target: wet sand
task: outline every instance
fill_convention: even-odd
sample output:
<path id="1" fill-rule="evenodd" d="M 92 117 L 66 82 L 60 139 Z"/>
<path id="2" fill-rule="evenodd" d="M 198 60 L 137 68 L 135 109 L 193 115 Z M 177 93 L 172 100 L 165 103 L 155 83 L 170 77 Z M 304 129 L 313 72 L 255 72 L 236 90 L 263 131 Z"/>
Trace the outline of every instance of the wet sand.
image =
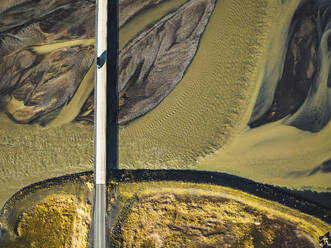
<path id="1" fill-rule="evenodd" d="M 329 137 L 330 125 L 326 126 L 321 132 L 314 134 L 278 123 L 274 123 L 251 130 L 246 129 L 252 114 L 267 67 L 281 67 L 281 52 L 274 62 L 266 66 L 273 44 L 283 51 L 290 17 L 299 1 L 292 0 L 283 6 L 279 3 L 261 0 L 255 1 L 224 0 L 219 1 L 203 36 L 197 53 L 183 79 L 164 101 L 151 112 L 127 125 L 120 128 L 119 143 L 120 168 L 195 169 L 228 172 L 255 180 L 300 189 L 310 189 L 329 192 L 331 187 L 328 173 L 319 173 L 309 176 L 298 176 L 305 175 L 331 157 Z M 0 185 L 8 185 L 0 191 L 0 206 L 12 194 L 22 187 L 40 180 L 57 176 L 89 170 L 93 169 L 93 127 L 75 123 L 70 123 L 92 91 L 92 74 L 90 70 L 70 102 L 57 112 L 58 116 L 48 129 L 35 125 L 17 125 L 2 114 L 0 118 L 0 136 L 2 140 L 0 151 Z M 169 0 L 135 15 L 120 31 L 120 47 L 124 45 L 147 26 L 159 19 L 169 11 L 176 8 L 185 1 Z M 71 45 L 87 46 L 93 44 L 93 39 L 78 40 L 64 43 L 34 47 L 35 51 L 41 53 Z M 273 27 L 278 25 L 280 17 L 283 21 L 276 33 Z M 274 40 L 278 33 L 283 34 Z M 271 73 L 270 78 L 278 76 Z M 281 11 L 286 7 L 288 12 Z"/>
<path id="2" fill-rule="evenodd" d="M 1 142 L 0 151 L 0 207 L 4 204 L 7 199 L 21 188 L 33 183 L 50 178 L 72 173 L 77 173 L 93 169 L 93 162 L 94 158 L 93 149 L 93 126 L 88 126 L 77 123 L 72 123 L 54 128 L 44 128 L 38 125 L 27 125 L 17 124 L 10 120 L 2 113 L 0 116 L 0 138 Z"/>
<path id="3" fill-rule="evenodd" d="M 202 39 L 196 56 L 181 82 L 159 106 L 146 115 L 119 130 L 119 168 L 194 168 L 197 159 L 215 151 L 230 141 L 247 123 L 257 95 L 265 57 L 270 36 L 270 28 L 276 19 L 275 6 L 266 1 L 219 1 L 210 20 Z"/>

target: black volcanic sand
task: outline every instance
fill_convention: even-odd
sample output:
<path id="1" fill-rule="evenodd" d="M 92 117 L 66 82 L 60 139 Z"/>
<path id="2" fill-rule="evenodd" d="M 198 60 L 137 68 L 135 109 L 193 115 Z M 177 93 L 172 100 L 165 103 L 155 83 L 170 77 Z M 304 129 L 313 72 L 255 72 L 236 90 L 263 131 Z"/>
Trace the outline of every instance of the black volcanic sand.
<path id="1" fill-rule="evenodd" d="M 316 93 L 316 89 L 323 82 L 318 82 L 318 73 L 322 70 L 321 65 L 319 50 L 322 37 L 326 31 L 327 24 L 331 19 L 330 11 L 331 5 L 325 1 L 302 1 L 302 3 L 296 11 L 292 20 L 288 36 L 288 47 L 282 74 L 281 78 L 278 83 L 273 97 L 273 101 L 270 107 L 262 116 L 257 119 L 252 115 L 249 125 L 252 129 L 270 122 L 279 120 L 289 115 L 293 115 L 303 105 L 305 101 L 310 102 L 307 98 L 311 97 Z M 329 121 L 328 113 L 328 107 L 321 104 L 320 109 L 315 109 L 315 113 L 311 113 L 310 116 L 302 117 L 287 123 L 300 129 L 316 132 L 321 130 Z M 328 87 L 330 87 L 330 78 L 328 79 Z M 326 112 L 320 114 L 318 111 Z"/>
<path id="2" fill-rule="evenodd" d="M 257 127 L 267 123 L 276 121 L 281 119 L 289 114 L 293 114 L 302 105 L 306 98 L 314 76 L 315 76 L 317 64 L 317 60 L 315 55 L 317 47 L 318 38 L 315 19 L 314 17 L 316 13 L 313 2 L 305 5 L 297 10 L 292 21 L 295 25 L 292 28 L 293 32 L 289 38 L 288 48 L 286 56 L 283 74 L 277 86 L 272 104 L 267 112 L 257 120 L 250 123 L 250 127 Z M 308 74 L 310 63 L 312 63 L 312 67 Z"/>
<path id="3" fill-rule="evenodd" d="M 286 206 L 317 217 L 327 223 L 331 223 L 331 209 L 320 205 L 311 200 L 307 200 L 306 195 L 301 192 L 301 196 L 294 192 L 255 182 L 226 174 L 195 171 L 135 170 L 131 171 L 115 170 L 111 172 L 108 197 L 111 203 L 108 209 L 108 216 L 111 241 L 115 244 L 129 244 L 124 240 L 131 236 L 127 227 L 136 225 L 141 226 L 143 219 L 135 218 L 137 212 L 139 216 L 146 216 L 145 210 L 151 208 L 151 216 L 161 216 L 165 224 L 170 218 L 163 210 L 155 207 L 164 204 L 170 199 L 169 207 L 175 204 L 181 205 L 183 210 L 191 207 L 186 203 L 198 204 L 202 210 L 201 220 L 194 219 L 195 224 L 202 222 L 201 230 L 208 229 L 203 235 L 208 236 L 209 229 L 203 223 L 208 216 L 204 216 L 208 206 L 214 209 L 214 204 L 231 204 L 226 206 L 232 208 L 239 207 L 244 213 L 248 208 L 235 202 L 228 202 L 227 198 L 209 195 L 205 193 L 196 197 L 194 191 L 190 190 L 184 194 L 180 193 L 181 187 L 197 187 L 197 189 L 214 185 L 224 186 L 243 191 L 256 196 L 281 203 Z M 42 237 L 30 235 L 25 235 L 24 231 L 27 232 L 27 225 L 31 225 L 34 218 L 49 218 L 45 214 L 40 217 L 40 209 L 45 209 L 45 200 L 59 196 L 56 207 L 63 207 L 57 211 L 60 219 L 67 214 L 61 214 L 66 208 L 64 197 L 73 196 L 80 203 L 85 203 L 84 208 L 73 208 L 72 213 L 78 213 L 77 209 L 80 209 L 79 215 L 91 211 L 91 206 L 93 187 L 93 172 L 84 173 L 65 176 L 48 180 L 28 186 L 17 193 L 6 203 L 0 213 L 1 239 L 7 242 L 9 237 L 15 245 L 21 244 L 32 237 L 42 244 Z M 254 237 L 254 247 L 276 247 L 286 241 L 294 245 L 285 247 L 299 247 L 304 244 L 300 247 L 314 247 L 305 235 L 297 236 L 298 232 L 297 227 L 286 221 L 271 218 L 261 212 L 245 217 L 260 224 L 255 228 L 248 224 L 246 231 Z M 212 242 L 220 242 L 225 239 L 233 240 L 239 230 L 233 223 L 220 222 L 218 226 L 224 226 L 217 239 L 208 239 L 207 243 L 202 242 L 198 233 L 194 231 L 194 239 L 188 234 L 194 229 L 186 222 L 189 217 L 185 212 L 180 213 L 183 219 L 178 226 L 174 225 L 175 231 L 165 226 L 159 228 L 160 232 L 169 232 L 175 235 L 173 241 L 169 240 L 167 244 L 173 242 L 185 242 L 195 247 Z M 156 184 L 150 186 L 152 191 L 139 196 L 139 186 L 149 182 Z M 76 230 L 65 221 L 61 219 L 66 225 L 52 228 L 60 228 L 66 235 L 70 235 L 70 230 Z M 269 232 L 268 226 L 276 229 L 280 228 L 277 238 Z M 125 198 L 127 193 L 119 194 L 126 188 L 133 191 L 133 197 Z M 161 191 L 163 186 L 167 189 L 175 185 L 173 191 L 163 193 L 157 190 L 159 186 Z M 138 241 L 156 245 L 157 239 L 153 236 L 149 241 L 143 240 Z M 240 218 L 230 211 L 226 213 L 229 219 Z M 182 232 L 186 239 L 180 241 L 176 235 Z M 262 240 L 267 239 L 269 233 L 274 239 L 273 243 Z M 146 223 L 146 227 L 155 228 L 153 221 Z M 185 183 L 198 183 L 198 186 L 185 186 Z M 246 237 L 242 235 L 240 243 L 245 244 Z M 34 206 L 39 206 L 36 214 Z M 73 228 L 65 231 L 66 226 Z M 142 227 L 141 234 L 146 230 Z M 162 240 L 167 238 L 161 235 Z M 153 188 L 158 192 L 153 193 Z M 201 206 L 200 201 L 205 201 Z M 274 246 L 266 246 L 267 243 Z M 91 220 L 88 217 L 85 221 Z M 13 240 L 18 234 L 18 238 Z M 207 207 L 204 211 L 203 206 Z"/>
<path id="4" fill-rule="evenodd" d="M 35 123 L 46 125 L 58 116 L 61 108 L 70 102 L 82 84 L 94 62 L 95 10 L 95 2 L 79 0 L 73 1 L 64 0 L 49 3 L 40 0 L 34 2 L 22 1 L 0 13 L 1 24 L 0 33 L 0 98 L 0 110 L 5 111 L 10 118 L 16 122 L 28 124 Z M 145 114 L 158 105 L 174 88 L 180 81 L 195 56 L 200 40 L 215 6 L 215 0 L 200 0 L 185 3 L 178 9 L 166 14 L 159 20 L 154 23 L 142 28 L 119 53 L 119 89 L 122 102 L 119 107 L 119 124 L 125 124 Z M 119 26 L 123 26 L 140 13 L 150 8 L 160 5 L 165 0 L 140 0 L 135 2 L 122 0 L 119 3 Z M 93 125 L 93 116 L 94 94 L 90 89 L 89 96 L 81 99 L 81 109 L 73 119 Z M 73 45 L 67 41 L 74 41 Z M 56 44 L 51 48 L 50 44 Z"/>

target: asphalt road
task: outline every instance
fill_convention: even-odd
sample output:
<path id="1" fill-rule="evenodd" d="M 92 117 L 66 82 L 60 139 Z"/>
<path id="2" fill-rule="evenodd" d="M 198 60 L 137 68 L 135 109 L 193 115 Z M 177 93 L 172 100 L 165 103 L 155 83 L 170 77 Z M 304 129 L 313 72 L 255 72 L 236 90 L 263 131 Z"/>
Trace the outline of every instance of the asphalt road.
<path id="1" fill-rule="evenodd" d="M 96 184 L 95 187 L 94 218 L 93 222 L 94 226 L 93 239 L 93 248 L 105 248 L 106 246 L 106 233 L 105 226 L 106 228 L 105 222 L 106 200 L 105 185 L 103 184 Z"/>

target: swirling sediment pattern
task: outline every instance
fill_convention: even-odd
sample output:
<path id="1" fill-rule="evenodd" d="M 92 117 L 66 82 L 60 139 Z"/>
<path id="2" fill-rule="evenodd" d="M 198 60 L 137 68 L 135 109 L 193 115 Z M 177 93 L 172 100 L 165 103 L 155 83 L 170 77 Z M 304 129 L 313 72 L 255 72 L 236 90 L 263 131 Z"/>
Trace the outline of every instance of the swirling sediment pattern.
<path id="1" fill-rule="evenodd" d="M 249 124 L 251 128 L 247 128 L 240 133 L 227 149 L 223 149 L 213 156 L 201 159 L 198 168 L 202 170 L 220 170 L 262 182 L 291 187 L 327 191 L 331 191 L 330 166 L 327 162 L 331 157 L 331 149 L 330 96 L 330 43 L 328 39 L 331 33 L 331 2 L 322 0 L 316 1 L 285 1 L 279 16 L 281 28 L 272 34 L 276 37 L 271 41 L 268 55 L 272 55 L 265 62 L 263 80 Z"/>
<path id="2" fill-rule="evenodd" d="M 214 151 L 228 142 L 231 137 L 246 124 L 253 106 L 252 100 L 257 94 L 265 55 L 271 27 L 276 18 L 278 4 L 267 1 L 225 1 L 217 1 L 215 9 L 203 36 L 196 56 L 181 82 L 169 96 L 155 109 L 147 115 L 120 129 L 119 138 L 120 168 L 180 168 L 191 167 L 199 157 Z"/>

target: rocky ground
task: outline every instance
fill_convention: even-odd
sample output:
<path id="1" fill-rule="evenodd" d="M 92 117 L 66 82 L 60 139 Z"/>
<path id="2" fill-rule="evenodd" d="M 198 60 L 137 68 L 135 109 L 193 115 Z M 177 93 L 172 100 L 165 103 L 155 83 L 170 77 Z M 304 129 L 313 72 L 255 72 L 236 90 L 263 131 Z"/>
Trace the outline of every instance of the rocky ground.
<path id="1" fill-rule="evenodd" d="M 1 102 L 0 107 L 15 121 L 21 123 L 39 123 L 45 125 L 57 116 L 60 109 L 71 101 L 81 85 L 94 60 L 95 5 L 94 1 L 77 0 L 46 3 L 42 1 L 31 3 L 27 1 L 19 1 L 2 5 L 0 37 L 1 58 L 0 63 L 0 90 Z M 187 2 L 180 8 L 166 15 L 151 26 L 144 27 L 120 52 L 119 59 L 119 91 L 121 95 L 119 110 L 119 123 L 124 124 L 145 114 L 161 102 L 180 81 L 196 53 L 198 45 L 215 5 L 215 0 L 200 0 Z M 135 1 L 121 0 L 119 4 L 119 26 L 123 26 L 138 13 L 152 7 L 159 5 L 164 0 L 147 0 Z M 82 99 L 80 105 L 81 109 L 72 119 L 89 123 L 93 123 L 93 108 L 94 104 L 92 86 L 88 98 Z"/>
<path id="2" fill-rule="evenodd" d="M 192 194 L 177 194 L 175 189 L 174 192 L 150 194 L 142 197 L 132 204 L 128 214 L 125 219 L 121 224 L 121 240 L 120 242 L 122 247 L 177 247 L 217 247 L 232 248 L 237 247 L 302 248 L 309 248 L 318 247 L 300 229 L 296 224 L 262 212 L 245 204 L 225 198 L 191 193 Z"/>
<path id="3" fill-rule="evenodd" d="M 109 181 L 108 188 L 107 226 L 110 247 L 197 247 L 220 247 L 237 248 L 241 247 L 272 248 L 311 248 L 318 247 L 316 243 L 319 237 L 329 229 L 330 225 L 313 217 L 285 207 L 282 205 L 235 190 L 219 186 L 168 181 L 134 183 L 133 178 L 139 178 L 137 173 L 117 173 L 118 179 Z M 50 180 L 26 188 L 16 194 L 5 206 L 0 213 L 0 243 L 4 248 L 19 247 L 29 248 L 46 247 L 88 247 L 91 240 L 91 231 L 90 227 L 92 214 L 91 203 L 93 199 L 93 175 L 84 173 Z"/>

